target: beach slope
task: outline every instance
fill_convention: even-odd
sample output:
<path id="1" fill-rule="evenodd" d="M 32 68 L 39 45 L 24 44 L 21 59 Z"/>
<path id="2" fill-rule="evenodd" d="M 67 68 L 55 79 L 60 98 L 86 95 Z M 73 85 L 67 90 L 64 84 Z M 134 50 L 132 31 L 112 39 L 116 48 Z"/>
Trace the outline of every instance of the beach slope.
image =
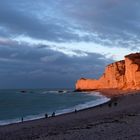
<path id="1" fill-rule="evenodd" d="M 3 126 L 0 127 L 0 140 L 57 140 L 74 140 L 72 139 L 81 140 L 93 140 L 91 139 L 100 140 L 116 140 L 120 139 L 139 140 L 140 138 L 140 133 L 139 135 L 140 129 L 140 94 L 136 93 L 138 94 L 131 94 L 129 95 L 112 98 L 113 99 L 109 102 L 99 106 L 87 109 L 80 111 L 62 115 L 54 117 L 47 118 L 31 121 Z"/>

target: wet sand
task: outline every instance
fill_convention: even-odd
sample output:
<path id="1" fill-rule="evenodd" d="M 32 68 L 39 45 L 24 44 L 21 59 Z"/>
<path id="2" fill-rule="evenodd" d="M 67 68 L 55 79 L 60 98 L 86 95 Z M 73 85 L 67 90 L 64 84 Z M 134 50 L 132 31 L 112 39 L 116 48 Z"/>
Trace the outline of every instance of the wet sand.
<path id="1" fill-rule="evenodd" d="M 133 94 L 131 94 L 123 96 L 121 92 L 119 95 L 121 96 L 117 96 L 118 91 L 108 90 L 110 91 L 104 90 L 101 92 L 109 97 L 113 97 L 111 101 L 102 105 L 95 107 L 76 112 L 66 114 L 54 117 L 47 118 L 31 121 L 20 123 L 3 126 L 0 126 L 0 140 L 126 140 L 124 139 L 133 140 L 139 140 L 140 138 L 140 96 L 140 92 Z M 114 91 L 115 97 L 111 96 Z"/>

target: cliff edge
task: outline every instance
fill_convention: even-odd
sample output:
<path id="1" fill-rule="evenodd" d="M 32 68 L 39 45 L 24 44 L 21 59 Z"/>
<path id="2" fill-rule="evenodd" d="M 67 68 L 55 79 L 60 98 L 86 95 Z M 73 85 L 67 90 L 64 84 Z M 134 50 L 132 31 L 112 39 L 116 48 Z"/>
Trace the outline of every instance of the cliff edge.
<path id="1" fill-rule="evenodd" d="M 118 61 L 114 63 L 110 64 L 106 66 L 105 71 L 101 77 L 98 80 L 94 79 L 90 79 L 82 78 L 78 80 L 77 79 L 76 86 L 76 90 L 87 90 L 104 89 L 111 88 L 125 90 L 131 89 L 136 90 L 140 90 L 140 53 L 136 53 L 134 54 L 130 54 L 126 56 L 125 55 L 125 60 Z"/>

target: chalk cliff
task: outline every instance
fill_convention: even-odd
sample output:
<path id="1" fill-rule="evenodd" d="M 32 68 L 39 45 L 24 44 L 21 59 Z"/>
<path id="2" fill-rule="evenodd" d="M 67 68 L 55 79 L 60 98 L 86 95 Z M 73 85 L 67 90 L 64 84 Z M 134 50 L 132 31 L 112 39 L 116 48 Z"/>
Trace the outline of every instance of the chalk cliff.
<path id="1" fill-rule="evenodd" d="M 112 88 L 125 90 L 129 89 L 133 89 L 140 90 L 140 53 L 136 53 L 134 54 L 130 54 L 126 56 L 125 55 L 125 60 L 123 60 L 110 64 L 107 67 L 106 65 L 105 71 L 101 77 L 98 80 L 94 79 L 87 79 L 83 78 L 79 79 L 76 83 L 76 90 L 88 90 L 101 89 Z"/>

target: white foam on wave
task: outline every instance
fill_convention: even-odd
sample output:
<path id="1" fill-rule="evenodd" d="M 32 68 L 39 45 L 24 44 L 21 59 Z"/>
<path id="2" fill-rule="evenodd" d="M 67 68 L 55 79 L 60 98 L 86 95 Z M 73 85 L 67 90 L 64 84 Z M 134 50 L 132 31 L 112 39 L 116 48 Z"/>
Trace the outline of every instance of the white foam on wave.
<path id="1" fill-rule="evenodd" d="M 91 91 L 89 92 L 83 92 L 81 93 L 86 93 L 87 95 L 92 96 L 102 97 L 103 99 L 103 97 L 108 98 L 100 93 L 101 92 L 95 91 Z"/>
<path id="2" fill-rule="evenodd" d="M 52 93 L 58 93 L 58 91 L 54 91 L 56 90 L 52 91 L 45 91 L 41 92 L 41 94 L 45 94 Z"/>
<path id="3" fill-rule="evenodd" d="M 0 121 L 0 125 L 6 125 L 16 123 L 20 122 L 19 118 L 14 119 L 4 120 L 2 120 Z"/>
<path id="4" fill-rule="evenodd" d="M 46 94 L 51 93 L 56 94 L 60 93 L 59 94 L 67 93 L 71 92 L 68 90 L 49 90 L 41 92 L 41 94 Z"/>
<path id="5" fill-rule="evenodd" d="M 70 108 L 65 109 L 56 111 L 57 116 L 58 115 L 67 113 L 74 112 L 76 108 L 76 110 L 81 110 L 86 109 L 92 107 L 94 107 L 101 104 L 108 102 L 110 99 L 111 98 L 108 98 L 99 94 L 98 92 L 96 95 L 92 95 L 95 96 L 100 96 L 101 98 L 91 101 L 86 102 L 82 104 L 79 104 Z M 92 96 L 91 94 L 90 96 Z"/>
<path id="6" fill-rule="evenodd" d="M 11 124 L 18 123 L 22 122 L 22 118 L 16 118 L 16 119 L 2 120 L 0 122 L 0 126 L 5 125 Z M 45 115 L 44 114 L 46 113 L 41 113 L 43 114 L 35 115 L 30 115 L 23 118 L 23 121 L 29 121 L 43 118 Z"/>

